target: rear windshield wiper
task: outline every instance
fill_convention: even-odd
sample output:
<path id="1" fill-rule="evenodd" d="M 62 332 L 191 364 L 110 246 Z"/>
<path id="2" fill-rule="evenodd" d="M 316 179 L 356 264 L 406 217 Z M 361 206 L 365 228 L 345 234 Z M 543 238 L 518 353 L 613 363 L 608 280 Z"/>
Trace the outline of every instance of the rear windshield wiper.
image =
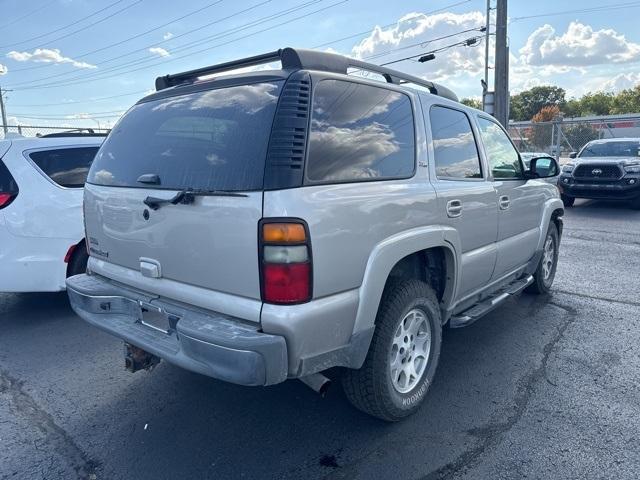
<path id="1" fill-rule="evenodd" d="M 194 201 L 196 196 L 216 196 L 239 197 L 247 197 L 248 195 L 241 193 L 222 190 L 185 189 L 175 194 L 172 198 L 165 199 L 149 196 L 144 199 L 143 203 L 153 210 L 156 210 L 162 206 L 170 204 L 174 205 L 181 204 L 192 204 Z"/>

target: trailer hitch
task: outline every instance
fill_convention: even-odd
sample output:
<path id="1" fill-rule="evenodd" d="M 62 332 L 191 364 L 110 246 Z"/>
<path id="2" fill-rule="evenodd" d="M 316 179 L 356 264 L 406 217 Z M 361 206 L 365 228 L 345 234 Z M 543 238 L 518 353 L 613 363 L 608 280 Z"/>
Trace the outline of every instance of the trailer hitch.
<path id="1" fill-rule="evenodd" d="M 139 370 L 151 370 L 162 360 L 157 356 L 152 354 L 140 348 L 125 342 L 125 368 L 131 372 L 135 372 Z"/>

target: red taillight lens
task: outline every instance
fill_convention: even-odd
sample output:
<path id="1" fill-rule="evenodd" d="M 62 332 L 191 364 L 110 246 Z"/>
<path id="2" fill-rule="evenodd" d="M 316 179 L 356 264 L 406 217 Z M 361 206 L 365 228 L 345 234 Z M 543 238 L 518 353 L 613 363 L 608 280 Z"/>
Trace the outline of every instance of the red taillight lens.
<path id="1" fill-rule="evenodd" d="M 12 202 L 16 195 L 12 193 L 0 193 L 0 209 L 5 207 L 9 205 Z"/>
<path id="2" fill-rule="evenodd" d="M 304 222 L 296 220 L 284 221 L 279 218 L 277 222 L 263 221 L 260 227 L 261 270 L 262 280 L 262 298 L 264 302 L 278 304 L 291 304 L 307 302 L 312 298 L 312 262 L 308 231 Z"/>
<path id="3" fill-rule="evenodd" d="M 265 301 L 271 303 L 297 303 L 308 300 L 310 295 L 310 263 L 302 263 L 300 264 L 266 264 L 263 266 L 264 284 L 264 293 Z"/>

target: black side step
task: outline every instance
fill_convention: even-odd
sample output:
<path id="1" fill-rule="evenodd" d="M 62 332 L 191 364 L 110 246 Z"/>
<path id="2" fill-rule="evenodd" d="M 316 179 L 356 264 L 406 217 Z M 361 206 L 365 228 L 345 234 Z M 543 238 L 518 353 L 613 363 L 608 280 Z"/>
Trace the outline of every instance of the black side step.
<path id="1" fill-rule="evenodd" d="M 476 304 L 464 311 L 451 317 L 449 324 L 451 328 L 459 328 L 467 326 L 471 324 L 497 307 L 512 296 L 520 293 L 529 285 L 533 282 L 533 277 L 530 275 L 522 279 L 519 279 L 509 284 L 496 292 L 491 296 Z"/>

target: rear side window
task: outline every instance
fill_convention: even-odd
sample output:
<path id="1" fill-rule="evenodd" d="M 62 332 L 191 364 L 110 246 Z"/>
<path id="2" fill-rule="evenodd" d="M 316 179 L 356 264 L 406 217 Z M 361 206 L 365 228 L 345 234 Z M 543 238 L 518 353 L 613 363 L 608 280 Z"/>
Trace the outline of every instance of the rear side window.
<path id="1" fill-rule="evenodd" d="M 34 163 L 53 181 L 59 185 L 68 188 L 83 187 L 86 181 L 88 172 L 98 150 L 98 147 L 77 147 L 73 148 L 65 148 L 39 151 L 30 153 L 29 156 Z"/>
<path id="2" fill-rule="evenodd" d="M 319 83 L 314 92 L 313 107 L 306 174 L 307 179 L 312 182 L 342 182 L 406 178 L 413 175 L 415 159 L 415 141 L 413 112 L 408 95 L 386 89 L 340 80 L 324 80 Z"/>
<path id="3" fill-rule="evenodd" d="M 136 105 L 120 120 L 103 144 L 90 171 L 88 182 L 99 185 L 173 189 L 231 190 L 236 191 L 261 189 L 263 185 L 265 160 L 273 119 L 283 81 L 275 81 L 210 90 L 156 100 Z M 159 185 L 142 184 L 136 180 L 144 174 L 158 175 Z"/>
<path id="4" fill-rule="evenodd" d="M 469 119 L 465 113 L 447 107 L 433 106 L 430 110 L 430 121 L 433 140 L 435 168 L 437 177 L 447 179 L 482 179 L 482 174 L 477 146 Z"/>
<path id="5" fill-rule="evenodd" d="M 7 194 L 13 194 L 18 193 L 18 188 L 17 184 L 8 169 L 5 165 L 1 159 L 0 162 L 0 194 L 4 193 Z"/>

